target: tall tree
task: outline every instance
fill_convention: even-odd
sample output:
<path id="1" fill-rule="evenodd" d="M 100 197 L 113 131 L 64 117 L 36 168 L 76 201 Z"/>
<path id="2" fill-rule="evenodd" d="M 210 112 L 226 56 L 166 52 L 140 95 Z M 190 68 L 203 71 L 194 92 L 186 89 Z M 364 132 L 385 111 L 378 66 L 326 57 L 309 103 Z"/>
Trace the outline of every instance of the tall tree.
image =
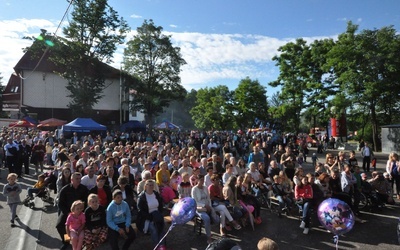
<path id="1" fill-rule="evenodd" d="M 152 20 L 145 20 L 141 27 L 137 27 L 137 35 L 127 43 L 127 46 L 124 52 L 124 68 L 127 72 L 140 79 L 140 83 L 135 86 L 127 86 L 136 90 L 130 92 L 132 96 L 130 103 L 130 109 L 144 112 L 145 118 L 147 124 L 153 124 L 153 118 L 158 114 L 162 112 L 164 108 L 169 106 L 170 102 L 174 100 L 181 100 L 186 96 L 186 91 L 181 84 L 181 80 L 179 75 L 182 66 L 186 63 L 181 55 L 179 47 L 174 47 L 171 42 L 171 36 L 167 36 L 162 33 L 163 29 L 161 26 L 155 26 Z"/>
<path id="2" fill-rule="evenodd" d="M 288 115 L 288 119 L 286 122 L 292 131 L 299 132 L 300 122 L 300 116 L 305 104 L 306 92 L 308 92 L 307 81 L 309 76 L 308 67 L 310 61 L 311 55 L 309 47 L 304 39 L 297 39 L 296 42 L 291 42 L 277 49 L 282 53 L 280 55 L 273 58 L 280 70 L 280 74 L 277 80 L 269 83 L 269 85 L 274 87 L 281 86 L 281 91 L 280 98 L 284 101 L 284 105 L 280 108 L 282 112 Z"/>
<path id="3" fill-rule="evenodd" d="M 231 129 L 235 127 L 234 118 L 232 111 L 232 103 L 233 93 L 229 91 L 228 86 L 220 85 L 212 88 L 202 88 L 197 91 L 196 105 L 192 108 L 190 112 L 193 118 L 196 127 L 200 129 L 213 129 L 222 130 Z"/>
<path id="4" fill-rule="evenodd" d="M 238 86 L 235 90 L 233 96 L 234 102 L 235 118 L 236 122 L 241 129 L 250 128 L 256 118 L 262 121 L 266 122 L 268 119 L 268 105 L 266 93 L 266 88 L 259 83 L 258 80 L 252 80 L 248 77 L 241 80 Z"/>
<path id="5" fill-rule="evenodd" d="M 367 108 L 369 116 L 369 120 L 372 126 L 373 142 L 376 151 L 380 146 L 380 142 L 378 137 L 379 127 L 378 113 L 382 110 L 386 109 L 393 110 L 388 107 L 396 107 L 399 99 L 400 87 L 400 60 L 398 55 L 400 54 L 400 36 L 393 27 L 384 27 L 380 29 L 370 30 L 364 30 L 357 34 L 358 26 L 349 22 L 346 32 L 340 35 L 336 44 L 328 54 L 328 61 L 330 66 L 334 68 L 334 72 L 337 77 L 336 82 L 340 85 L 340 89 L 356 105 Z"/>
<path id="6" fill-rule="evenodd" d="M 110 63 L 118 44 L 123 44 L 125 38 L 127 33 L 130 29 L 126 22 L 112 7 L 108 5 L 107 0 L 73 0 L 73 6 L 74 8 L 71 14 L 72 18 L 68 26 L 62 30 L 66 38 L 60 38 L 64 45 L 58 52 L 54 62 L 63 70 L 59 73 L 68 81 L 67 90 L 71 93 L 68 95 L 71 99 L 69 107 L 76 115 L 90 115 L 95 104 L 103 97 L 102 93 L 106 86 L 106 72 L 104 63 Z"/>

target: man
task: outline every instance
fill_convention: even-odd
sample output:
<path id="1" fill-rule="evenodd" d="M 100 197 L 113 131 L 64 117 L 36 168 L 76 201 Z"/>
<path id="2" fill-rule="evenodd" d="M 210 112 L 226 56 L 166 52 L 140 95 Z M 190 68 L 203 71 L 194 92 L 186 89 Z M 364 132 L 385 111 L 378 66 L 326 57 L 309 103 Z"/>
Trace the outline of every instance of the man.
<path id="1" fill-rule="evenodd" d="M 250 154 L 248 160 L 248 165 L 250 162 L 254 162 L 257 167 L 259 163 L 262 162 L 264 163 L 264 156 L 260 149 L 259 145 L 255 145 L 253 148 L 253 152 L 251 153 Z"/>
<path id="2" fill-rule="evenodd" d="M 17 165 L 18 145 L 15 143 L 13 141 L 11 137 L 8 137 L 7 139 L 7 143 L 4 147 L 4 150 L 6 158 L 6 165 L 9 171 L 9 173 L 15 173 L 19 176 L 17 177 L 21 177 L 20 174 L 22 173 L 17 173 L 16 165 Z"/>
<path id="3" fill-rule="evenodd" d="M 373 152 L 371 148 L 369 147 L 368 142 L 365 142 L 365 144 L 363 148 L 361 150 L 361 154 L 363 157 L 363 171 L 369 172 L 370 171 L 370 167 L 371 157 L 373 156 Z"/>
<path id="4" fill-rule="evenodd" d="M 191 176 L 193 172 L 193 170 L 189 165 L 189 161 L 187 159 L 183 159 L 182 162 L 182 166 L 183 167 L 179 168 L 178 172 L 182 175 L 185 172 L 187 172 L 189 176 Z"/>
<path id="5" fill-rule="evenodd" d="M 96 186 L 97 175 L 95 175 L 95 171 L 93 166 L 90 166 L 86 168 L 88 174 L 82 177 L 81 182 L 82 185 L 86 186 L 88 190 L 89 190 Z"/>
<path id="6" fill-rule="evenodd" d="M 59 215 L 57 221 L 56 227 L 59 234 L 61 238 L 63 244 L 61 250 L 67 249 L 69 245 L 64 239 L 64 235 L 66 234 L 66 229 L 65 225 L 67 217 L 70 212 L 71 206 L 74 201 L 79 200 L 86 202 L 88 195 L 88 190 L 85 186 L 81 184 L 81 179 L 82 175 L 78 172 L 76 172 L 71 175 L 71 183 L 63 187 L 60 192 L 59 197 L 58 205 L 59 211 Z"/>
<path id="7" fill-rule="evenodd" d="M 21 168 L 21 172 L 22 170 L 22 165 L 24 165 L 24 169 L 25 169 L 24 173 L 27 175 L 29 175 L 29 160 L 31 153 L 31 148 L 27 143 L 25 139 L 24 138 L 21 142 L 21 143 L 19 146 L 19 164 L 18 164 Z"/>

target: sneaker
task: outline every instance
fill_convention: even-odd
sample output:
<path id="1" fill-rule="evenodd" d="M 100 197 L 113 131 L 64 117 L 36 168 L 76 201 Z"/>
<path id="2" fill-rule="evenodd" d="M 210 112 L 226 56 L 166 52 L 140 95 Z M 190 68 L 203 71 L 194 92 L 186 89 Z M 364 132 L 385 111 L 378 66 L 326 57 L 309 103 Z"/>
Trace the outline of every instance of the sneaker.
<path id="1" fill-rule="evenodd" d="M 302 221 L 299 227 L 302 229 L 305 229 L 305 223 L 306 222 Z"/>
<path id="2" fill-rule="evenodd" d="M 303 234 L 306 234 L 306 236 L 309 232 L 309 228 L 304 228 Z"/>
<path id="3" fill-rule="evenodd" d="M 15 227 L 15 225 L 14 220 L 11 220 L 10 223 L 11 223 L 11 227 Z"/>

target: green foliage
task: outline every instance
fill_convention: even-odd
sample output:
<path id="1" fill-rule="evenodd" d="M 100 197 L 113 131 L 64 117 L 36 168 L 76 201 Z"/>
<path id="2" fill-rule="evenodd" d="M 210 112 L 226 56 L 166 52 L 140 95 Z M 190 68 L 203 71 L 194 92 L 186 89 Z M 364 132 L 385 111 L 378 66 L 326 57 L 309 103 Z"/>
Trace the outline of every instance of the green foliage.
<path id="1" fill-rule="evenodd" d="M 378 136 L 379 132 L 380 121 L 378 118 L 379 111 L 385 111 L 393 114 L 393 110 L 398 110 L 398 97 L 400 90 L 400 84 L 398 80 L 400 76 L 400 61 L 398 56 L 400 52 L 400 41 L 399 36 L 393 27 L 384 27 L 380 29 L 370 30 L 364 30 L 357 34 L 358 27 L 349 22 L 346 32 L 340 35 L 336 44 L 328 54 L 328 66 L 333 67 L 336 79 L 335 81 L 339 84 L 341 93 L 356 106 L 361 109 L 366 109 L 370 115 L 368 121 L 372 124 L 373 142 L 376 151 L 380 144 Z"/>
<path id="2" fill-rule="evenodd" d="M 257 118 L 260 120 L 265 121 L 269 119 L 268 110 L 268 105 L 267 100 L 266 91 L 265 87 L 260 84 L 257 80 L 252 80 L 248 77 L 241 80 L 238 86 L 235 90 L 233 96 L 233 105 L 235 116 L 236 124 L 238 124 L 241 129 L 244 129 L 252 126 L 254 119 Z"/>
<path id="3" fill-rule="evenodd" d="M 202 129 L 213 129 L 220 130 L 231 129 L 235 127 L 234 121 L 234 117 L 232 111 L 232 103 L 233 93 L 226 86 L 220 85 L 213 88 L 208 88 L 208 87 L 197 90 L 196 102 L 195 106 L 191 109 L 190 114 L 191 114 L 197 128 Z"/>
<path id="4" fill-rule="evenodd" d="M 152 20 L 145 20 L 141 27 L 137 27 L 137 35 L 127 43 L 127 47 L 124 52 L 124 69 L 130 74 L 140 79 L 140 82 L 134 86 L 125 86 L 136 90 L 130 103 L 131 110 L 137 110 L 145 113 L 147 124 L 153 124 L 153 119 L 157 114 L 162 113 L 164 108 L 169 106 L 170 102 L 174 100 L 182 100 L 186 95 L 186 91 L 180 83 L 181 80 L 179 75 L 182 65 L 186 64 L 185 60 L 182 58 L 179 47 L 174 47 L 171 42 L 170 37 L 162 34 L 163 27 L 159 26 L 155 26 Z"/>

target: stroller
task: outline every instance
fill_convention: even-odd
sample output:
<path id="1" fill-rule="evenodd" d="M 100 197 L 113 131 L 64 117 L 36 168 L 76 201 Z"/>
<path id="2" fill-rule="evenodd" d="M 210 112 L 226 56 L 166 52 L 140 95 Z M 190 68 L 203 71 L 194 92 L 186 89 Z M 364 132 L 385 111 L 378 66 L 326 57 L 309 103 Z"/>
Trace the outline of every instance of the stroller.
<path id="1" fill-rule="evenodd" d="M 38 197 L 42 199 L 43 201 L 51 204 L 54 203 L 54 198 L 52 198 L 50 194 L 50 190 L 53 189 L 55 190 L 55 185 L 56 179 L 55 175 L 51 172 L 47 172 L 49 173 L 45 173 L 45 187 L 40 189 L 38 193 L 34 194 L 34 197 L 30 197 L 28 196 L 23 200 L 23 204 L 31 209 L 35 207 L 35 198 Z"/>

